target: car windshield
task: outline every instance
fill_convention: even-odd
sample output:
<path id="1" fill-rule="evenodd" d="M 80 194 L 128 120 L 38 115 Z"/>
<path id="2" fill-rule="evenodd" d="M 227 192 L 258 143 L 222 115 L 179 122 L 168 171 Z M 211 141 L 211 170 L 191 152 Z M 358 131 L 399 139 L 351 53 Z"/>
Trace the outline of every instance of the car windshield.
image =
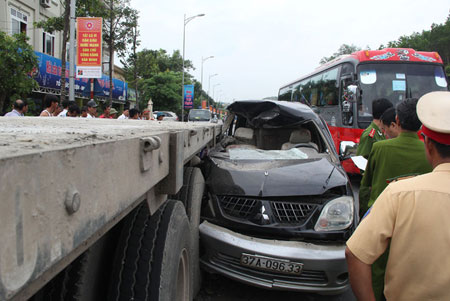
<path id="1" fill-rule="evenodd" d="M 362 92 L 362 101 L 359 105 L 358 114 L 361 117 L 372 118 L 371 104 L 374 99 L 383 98 L 387 98 L 395 105 L 407 98 L 419 98 L 425 94 L 432 91 L 447 91 L 447 83 L 443 67 L 438 65 L 418 64 L 411 63 L 407 64 L 365 64 L 358 66 Z"/>
<path id="2" fill-rule="evenodd" d="M 300 150 L 296 148 L 291 149 L 287 150 L 271 150 L 251 149 L 239 148 L 229 149 L 229 156 L 231 160 L 288 160 L 292 160 L 307 159 L 308 155 Z"/>
<path id="3" fill-rule="evenodd" d="M 207 110 L 191 110 L 189 113 L 189 120 L 192 121 L 209 121 L 211 117 L 211 113 Z"/>

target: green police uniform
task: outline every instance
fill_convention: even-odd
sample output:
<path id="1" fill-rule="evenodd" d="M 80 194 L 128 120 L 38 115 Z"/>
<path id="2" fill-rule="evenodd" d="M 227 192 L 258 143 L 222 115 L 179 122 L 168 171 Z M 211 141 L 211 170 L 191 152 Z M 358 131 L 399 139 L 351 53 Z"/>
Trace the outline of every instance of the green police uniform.
<path id="1" fill-rule="evenodd" d="M 397 138 L 381 141 L 374 144 L 369 156 L 368 163 L 361 182 L 360 191 L 360 216 L 362 216 L 387 186 L 390 179 L 405 175 L 420 174 L 431 172 L 432 168 L 426 157 L 424 143 L 418 138 L 417 133 L 406 132 L 402 132 Z M 373 287 L 377 300 L 383 300 L 384 278 L 388 250 L 372 265 L 372 279 Z"/>
<path id="2" fill-rule="evenodd" d="M 372 122 L 363 132 L 361 135 L 359 144 L 358 145 L 357 151 L 356 155 L 365 157 L 367 159 L 371 151 L 372 147 L 374 143 L 380 141 L 385 140 L 385 138 L 382 132 L 374 122 Z"/>

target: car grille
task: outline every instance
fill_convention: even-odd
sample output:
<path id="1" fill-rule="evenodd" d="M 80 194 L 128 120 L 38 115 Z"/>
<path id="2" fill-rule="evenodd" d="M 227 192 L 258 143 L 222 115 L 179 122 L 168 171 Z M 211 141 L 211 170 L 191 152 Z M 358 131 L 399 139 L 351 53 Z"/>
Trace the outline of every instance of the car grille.
<path id="1" fill-rule="evenodd" d="M 280 281 L 301 284 L 323 285 L 328 283 L 328 279 L 324 271 L 307 270 L 303 270 L 300 275 L 289 275 L 268 271 L 261 271 L 253 269 L 249 267 L 243 266 L 240 263 L 240 259 L 235 257 L 230 256 L 222 253 L 218 253 L 213 258 L 212 256 L 211 261 L 218 265 L 221 265 L 228 268 L 238 272 L 244 273 L 259 278 L 265 279 L 271 281 Z"/>
<path id="2" fill-rule="evenodd" d="M 294 223 L 296 224 L 305 222 L 306 220 L 317 206 L 313 204 L 303 204 L 288 202 L 270 202 L 271 206 L 275 219 L 280 223 Z"/>
<path id="3" fill-rule="evenodd" d="M 235 217 L 242 218 L 246 218 L 250 216 L 254 209 L 258 201 L 253 199 L 244 198 L 229 196 L 218 196 L 220 205 L 223 210 L 229 215 Z"/>
<path id="4" fill-rule="evenodd" d="M 257 199 L 235 196 L 222 196 L 217 196 L 221 209 L 229 216 L 246 220 L 258 220 L 258 218 L 261 214 L 260 210 L 262 206 L 267 204 L 266 209 L 270 206 L 271 212 L 267 211 L 264 213 L 272 215 L 272 221 L 281 224 L 295 224 L 300 225 L 305 223 L 318 206 L 317 204 L 308 204 L 304 203 L 280 201 L 276 200 Z"/>

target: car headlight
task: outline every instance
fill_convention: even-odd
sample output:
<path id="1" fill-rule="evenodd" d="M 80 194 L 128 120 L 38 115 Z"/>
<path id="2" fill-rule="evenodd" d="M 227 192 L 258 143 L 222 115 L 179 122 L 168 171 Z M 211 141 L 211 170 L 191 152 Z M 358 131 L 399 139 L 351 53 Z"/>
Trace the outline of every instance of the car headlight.
<path id="1" fill-rule="evenodd" d="M 342 230 L 348 228 L 352 224 L 354 211 L 353 198 L 349 196 L 342 196 L 331 201 L 327 203 L 324 207 L 314 228 L 315 231 L 325 231 Z"/>

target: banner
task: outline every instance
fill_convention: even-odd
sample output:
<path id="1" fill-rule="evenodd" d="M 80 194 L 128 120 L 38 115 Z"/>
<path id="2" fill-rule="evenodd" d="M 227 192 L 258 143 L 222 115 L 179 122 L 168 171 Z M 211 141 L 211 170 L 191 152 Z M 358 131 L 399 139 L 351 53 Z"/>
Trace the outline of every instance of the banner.
<path id="1" fill-rule="evenodd" d="M 102 18 L 77 18 L 77 57 L 76 78 L 102 78 Z"/>
<path id="2" fill-rule="evenodd" d="M 185 85 L 184 88 L 184 108 L 187 109 L 191 109 L 193 108 L 194 94 L 194 85 Z"/>
<path id="3" fill-rule="evenodd" d="M 38 66 L 33 78 L 36 80 L 40 87 L 60 90 L 61 84 L 61 60 L 51 56 L 35 51 L 35 53 L 38 59 Z M 126 102 L 127 96 L 128 84 L 118 79 L 113 78 L 113 99 L 117 101 Z M 109 97 L 109 89 L 110 85 L 109 76 L 103 75 L 102 78 L 96 79 L 94 81 L 94 96 Z M 75 93 L 88 97 L 90 96 L 91 85 L 89 79 L 75 77 Z M 69 62 L 66 62 L 66 70 L 65 74 L 66 80 L 66 88 L 68 91 L 69 81 Z"/>
<path id="4" fill-rule="evenodd" d="M 207 104 L 206 100 L 203 100 L 201 106 L 202 109 L 206 109 L 207 108 Z"/>

